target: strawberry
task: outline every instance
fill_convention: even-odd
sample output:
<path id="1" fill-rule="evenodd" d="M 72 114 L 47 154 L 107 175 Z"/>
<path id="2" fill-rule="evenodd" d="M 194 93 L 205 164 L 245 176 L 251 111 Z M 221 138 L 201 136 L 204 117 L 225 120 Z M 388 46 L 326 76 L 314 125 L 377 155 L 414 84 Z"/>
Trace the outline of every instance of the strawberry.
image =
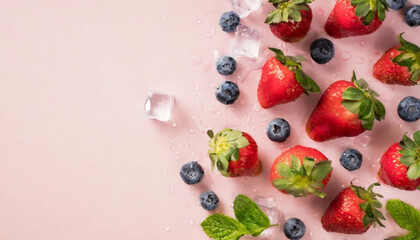
<path id="1" fill-rule="evenodd" d="M 400 85 L 409 86 L 415 85 L 420 83 L 420 47 L 412 43 L 407 41 L 402 37 L 403 32 L 399 37 L 400 46 L 395 46 L 388 50 L 375 64 L 373 69 L 373 73 L 374 77 L 384 83 L 389 84 L 396 84 Z"/>
<path id="2" fill-rule="evenodd" d="M 215 165 L 222 175 L 228 177 L 251 176 L 256 176 L 260 174 L 262 170 L 262 164 L 258 157 L 258 146 L 252 137 L 247 133 L 227 128 L 219 132 L 215 136 L 211 129 L 207 133 L 211 139 L 209 142 L 209 148 L 208 152 L 212 163 L 212 169 Z"/>
<path id="3" fill-rule="evenodd" d="M 312 11 L 307 3 L 311 3 L 314 0 L 268 0 L 277 8 L 271 11 L 266 18 L 265 23 L 269 23 L 271 32 L 278 38 L 284 41 L 292 43 L 297 42 L 304 38 L 307 34 L 310 28 L 312 20 Z"/>
<path id="4" fill-rule="evenodd" d="M 315 92 L 320 92 L 319 86 L 308 76 L 302 71 L 302 67 L 300 62 L 306 60 L 303 56 L 285 56 L 281 50 L 273 48 L 268 48 L 272 51 L 276 53 L 276 56 L 268 59 L 262 69 L 262 73 L 257 92 L 258 100 L 260 104 L 263 108 L 269 108 L 277 104 L 291 102 L 298 98 L 302 93 Z"/>
<path id="5" fill-rule="evenodd" d="M 349 187 L 343 189 L 331 203 L 322 217 L 321 222 L 324 229 L 329 232 L 335 232 L 349 234 L 361 234 L 367 231 L 373 223 L 375 227 L 377 225 L 384 227 L 380 220 L 385 220 L 385 218 L 381 212 L 376 208 L 381 208 L 382 204 L 377 199 L 377 197 L 383 198 L 383 196 L 372 191 L 374 186 L 380 186 L 380 183 L 373 183 L 366 191 L 364 188 L 352 185 Z"/>
<path id="6" fill-rule="evenodd" d="M 375 119 L 379 121 L 384 119 L 386 114 L 384 106 L 380 101 L 375 98 L 379 96 L 374 90 L 368 88 L 367 82 L 363 79 L 357 80 L 355 73 L 353 71 L 352 81 L 339 80 L 330 85 L 321 98 L 311 115 L 306 125 L 306 130 L 311 139 L 318 142 L 329 140 L 341 137 L 349 137 L 356 136 L 362 133 L 366 130 L 372 130 Z"/>
<path id="7" fill-rule="evenodd" d="M 394 144 L 385 152 L 380 161 L 381 166 L 378 175 L 380 179 L 383 183 L 400 189 L 412 191 L 417 189 L 420 190 L 420 131 L 416 131 L 413 135 L 414 141 L 408 137 L 405 134 L 400 142 Z"/>
<path id="8" fill-rule="evenodd" d="M 323 198 L 327 195 L 321 191 L 329 182 L 332 170 L 331 163 L 322 153 L 315 149 L 298 145 L 287 150 L 277 157 L 273 163 L 270 175 L 270 181 L 275 188 L 284 193 L 292 195 L 295 197 L 303 197 L 313 194 Z"/>
<path id="9" fill-rule="evenodd" d="M 378 29 L 381 25 L 386 16 L 386 11 L 388 11 L 388 6 L 384 0 L 337 0 L 335 5 L 326 22 L 325 27 L 327 34 L 335 38 L 341 38 L 353 36 L 366 35 L 372 33 Z"/>

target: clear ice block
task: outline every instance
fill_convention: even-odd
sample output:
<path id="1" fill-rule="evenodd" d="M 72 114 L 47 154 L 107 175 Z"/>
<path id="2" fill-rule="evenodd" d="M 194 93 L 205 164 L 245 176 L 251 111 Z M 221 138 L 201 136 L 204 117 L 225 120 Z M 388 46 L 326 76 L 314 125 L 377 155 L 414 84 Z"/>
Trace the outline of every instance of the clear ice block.
<path id="1" fill-rule="evenodd" d="M 145 113 L 146 117 L 153 119 L 154 119 L 165 122 L 169 121 L 171 117 L 172 109 L 174 103 L 174 99 L 172 95 L 170 94 L 165 93 L 156 91 L 149 91 L 148 94 L 145 105 Z"/>
<path id="2" fill-rule="evenodd" d="M 261 38 L 262 34 L 260 29 L 253 29 L 247 26 L 243 25 L 239 25 L 235 33 L 235 37 L 234 44 L 232 49 L 233 55 L 238 56 L 243 56 L 255 59 L 258 58 L 260 49 L 261 42 Z"/>
<path id="3" fill-rule="evenodd" d="M 264 198 L 257 196 L 252 200 L 259 206 L 259 207 L 268 217 L 270 221 L 271 224 L 275 224 L 279 223 L 279 212 L 277 206 L 276 208 L 276 203 L 274 198 Z M 265 237 L 271 235 L 272 230 L 273 229 L 269 228 L 268 229 L 262 232 L 260 236 Z"/>
<path id="4" fill-rule="evenodd" d="M 236 12 L 241 16 L 239 17 L 244 18 L 261 7 L 261 0 L 230 0 L 231 3 L 235 12 Z"/>

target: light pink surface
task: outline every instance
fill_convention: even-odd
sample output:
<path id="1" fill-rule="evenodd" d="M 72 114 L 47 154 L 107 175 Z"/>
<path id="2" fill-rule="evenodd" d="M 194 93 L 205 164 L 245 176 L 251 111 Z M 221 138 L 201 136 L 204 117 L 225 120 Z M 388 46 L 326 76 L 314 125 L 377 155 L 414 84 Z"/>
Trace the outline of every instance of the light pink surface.
<path id="1" fill-rule="evenodd" d="M 216 211 L 233 216 L 231 204 L 237 194 L 242 193 L 250 196 L 275 197 L 281 213 L 281 220 L 297 216 L 306 223 L 307 233 L 304 239 L 381 239 L 404 232 L 391 220 L 386 221 L 386 229 L 371 229 L 365 235 L 355 236 L 326 233 L 322 228 L 319 219 L 334 196 L 354 178 L 364 187 L 375 181 L 379 158 L 387 148 L 406 132 L 410 134 L 420 128 L 419 123 L 405 123 L 398 118 L 396 110 L 399 101 L 408 94 L 420 98 L 419 87 L 400 87 L 383 85 L 372 78 L 371 67 L 383 52 L 397 43 L 395 34 L 406 31 L 406 39 L 419 44 L 418 29 L 405 26 L 400 12 L 390 11 L 384 25 L 370 37 L 356 37 L 333 41 L 336 47 L 336 56 L 328 65 L 320 66 L 310 60 L 304 64 L 305 71 L 317 81 L 323 90 L 335 80 L 350 78 L 353 69 L 379 92 L 388 112 L 386 120 L 375 124 L 374 130 L 355 138 L 340 139 L 319 144 L 310 140 L 304 131 L 304 124 L 321 95 L 303 96 L 295 102 L 264 110 L 259 107 L 256 98 L 256 89 L 260 75 L 260 70 L 252 71 L 245 81 L 247 62 L 239 58 L 238 83 L 242 93 L 234 106 L 223 106 L 214 97 L 215 86 L 224 79 L 214 69 L 214 55 L 229 53 L 234 36 L 221 31 L 218 25 L 219 14 L 232 9 L 228 1 L 199 1 L 187 0 L 147 1 L 87 0 L 63 1 L 41 0 L 4 0 L 0 4 L 0 240 L 20 240 L 165 239 L 190 240 L 207 239 L 199 224 L 209 214 L 199 206 L 198 195 L 209 188 L 219 194 L 220 204 Z M 326 190 L 328 197 L 323 201 L 314 196 L 298 199 L 281 194 L 271 187 L 268 179 L 272 161 L 284 150 L 298 144 L 317 148 L 333 161 L 334 170 L 331 181 Z M 209 128 L 219 130 L 226 127 L 238 128 L 251 134 L 259 144 L 264 170 L 259 177 L 230 179 L 210 170 L 210 163 L 206 155 L 208 138 L 203 132 Z M 308 47 L 314 39 L 327 36 L 322 27 L 335 1 L 330 0 L 311 3 L 314 14 L 313 26 L 305 40 L 295 44 L 286 44 L 273 37 L 263 22 L 271 6 L 264 2 L 263 7 L 243 20 L 243 24 L 264 29 L 263 49 L 268 46 L 279 47 L 289 54 L 301 53 L 308 57 Z M 148 89 L 171 92 L 175 97 L 173 120 L 167 124 L 144 118 L 143 106 Z M 271 143 L 265 135 L 266 123 L 274 117 L 285 117 L 292 125 L 292 136 L 283 144 Z M 194 187 L 185 185 L 178 175 L 182 164 L 190 160 L 199 161 L 207 171 L 203 182 Z M 348 147 L 356 147 L 365 155 L 362 169 L 350 174 L 341 167 L 338 160 L 341 152 Z M 419 192 L 403 192 L 384 185 L 377 189 L 388 199 L 398 197 L 420 208 Z M 285 239 L 280 228 L 275 228 L 271 239 Z M 370 136 L 371 140 L 365 148 L 356 142 Z M 262 57 L 272 56 L 268 51 L 262 50 Z M 351 54 L 350 59 L 342 60 L 342 55 Z M 420 2 L 409 0 L 410 4 Z"/>

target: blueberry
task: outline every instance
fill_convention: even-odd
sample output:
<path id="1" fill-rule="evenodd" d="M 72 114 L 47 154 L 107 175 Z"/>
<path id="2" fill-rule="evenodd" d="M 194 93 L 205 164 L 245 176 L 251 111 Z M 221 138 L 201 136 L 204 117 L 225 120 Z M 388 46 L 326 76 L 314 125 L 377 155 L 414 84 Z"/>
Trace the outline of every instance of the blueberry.
<path id="1" fill-rule="evenodd" d="M 407 0 L 386 0 L 386 2 L 389 7 L 390 8 L 394 10 L 398 10 L 404 7 L 407 2 Z"/>
<path id="2" fill-rule="evenodd" d="M 224 104 L 232 104 L 238 99 L 240 92 L 238 86 L 234 82 L 228 81 L 223 81 L 217 88 L 215 94 L 218 101 Z"/>
<path id="3" fill-rule="evenodd" d="M 224 75 L 231 75 L 236 69 L 237 63 L 235 59 L 230 56 L 222 56 L 217 60 L 216 67 L 219 74 Z"/>
<path id="4" fill-rule="evenodd" d="M 289 123 L 285 120 L 280 118 L 275 118 L 268 123 L 266 130 L 267 135 L 269 139 L 275 142 L 284 142 L 290 135 L 290 127 Z"/>
<path id="5" fill-rule="evenodd" d="M 342 154 L 340 158 L 340 162 L 343 167 L 349 171 L 353 171 L 358 169 L 361 167 L 362 163 L 362 155 L 358 150 L 349 148 L 350 149 L 346 149 Z"/>
<path id="6" fill-rule="evenodd" d="M 215 209 L 218 205 L 219 201 L 217 195 L 212 191 L 206 191 L 208 192 L 203 192 L 200 196 L 200 203 L 202 207 L 206 210 L 210 211 Z"/>
<path id="7" fill-rule="evenodd" d="M 409 96 L 400 101 L 397 110 L 398 114 L 402 120 L 409 122 L 413 122 L 419 120 L 420 118 L 420 100 L 414 97 L 410 96 Z"/>
<path id="8" fill-rule="evenodd" d="M 313 42 L 312 43 L 310 47 L 311 52 L 311 56 L 314 61 L 320 64 L 324 64 L 330 61 L 334 56 L 335 51 L 334 49 L 334 45 L 330 40 L 323 38 L 319 38 L 321 39 L 318 39 Z"/>
<path id="9" fill-rule="evenodd" d="M 288 239 L 296 240 L 300 239 L 304 236 L 306 229 L 305 225 L 300 219 L 296 218 L 290 218 L 292 219 L 288 219 L 285 223 L 283 230 L 285 234 Z"/>
<path id="10" fill-rule="evenodd" d="M 199 163 L 191 161 L 192 162 L 187 163 L 182 166 L 180 171 L 180 175 L 182 179 L 186 184 L 190 185 L 199 183 L 202 179 L 204 175 L 204 173 L 203 169 Z"/>
<path id="11" fill-rule="evenodd" d="M 240 18 L 238 14 L 236 12 L 230 11 L 222 14 L 219 20 L 219 24 L 224 32 L 226 32 L 230 33 L 235 31 L 240 22 Z"/>
<path id="12" fill-rule="evenodd" d="M 416 26 L 420 25 L 420 5 L 414 5 L 409 8 L 408 9 L 405 14 L 405 21 L 408 25 L 413 27 Z"/>

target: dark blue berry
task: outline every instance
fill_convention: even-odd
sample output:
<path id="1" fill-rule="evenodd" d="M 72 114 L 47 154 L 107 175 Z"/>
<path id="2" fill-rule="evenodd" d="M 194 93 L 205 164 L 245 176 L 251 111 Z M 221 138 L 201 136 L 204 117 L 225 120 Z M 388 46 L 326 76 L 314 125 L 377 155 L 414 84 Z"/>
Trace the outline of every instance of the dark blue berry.
<path id="1" fill-rule="evenodd" d="M 268 123 L 266 130 L 267 135 L 270 140 L 277 142 L 284 142 L 290 135 L 290 127 L 289 123 L 285 120 L 280 118 L 275 118 Z"/>
<path id="2" fill-rule="evenodd" d="M 416 26 L 420 25 L 420 5 L 414 5 L 409 8 L 408 9 L 405 14 L 405 21 L 408 25 L 413 27 Z"/>
<path id="3" fill-rule="evenodd" d="M 284 227 L 283 226 L 284 233 L 288 239 L 296 240 L 300 239 L 304 236 L 306 229 L 305 225 L 300 219 L 296 218 L 291 218 L 286 221 Z"/>
<path id="4" fill-rule="evenodd" d="M 350 149 L 346 149 L 342 154 L 340 158 L 340 162 L 343 167 L 349 171 L 353 171 L 358 169 L 361 167 L 362 163 L 362 155 L 358 150 L 348 148 Z"/>
<path id="5" fill-rule="evenodd" d="M 311 56 L 314 61 L 320 64 L 324 64 L 330 61 L 334 56 L 335 51 L 334 49 L 334 45 L 330 40 L 323 38 L 321 38 L 313 41 L 310 48 L 311 52 Z"/>
<path id="6" fill-rule="evenodd" d="M 236 12 L 230 11 L 222 14 L 219 20 L 219 24 L 224 32 L 226 32 L 230 33 L 235 31 L 240 22 L 240 18 L 238 14 Z"/>
<path id="7" fill-rule="evenodd" d="M 218 205 L 219 201 L 217 195 L 212 191 L 206 191 L 208 192 L 203 192 L 200 196 L 200 203 L 202 207 L 206 210 L 210 211 L 215 209 Z"/>
<path id="8" fill-rule="evenodd" d="M 192 162 L 187 163 L 182 166 L 180 171 L 180 175 L 182 179 L 186 184 L 190 185 L 199 183 L 202 179 L 204 175 L 204 173 L 203 169 L 199 163 L 191 161 Z"/>
<path id="9" fill-rule="evenodd" d="M 237 63 L 235 59 L 230 56 L 223 56 L 218 59 L 216 64 L 216 68 L 219 74 L 224 75 L 231 75 L 236 69 Z"/>
<path id="10" fill-rule="evenodd" d="M 234 82 L 228 81 L 223 81 L 217 88 L 215 94 L 218 101 L 224 104 L 232 104 L 238 99 L 240 92 L 238 86 Z"/>
<path id="11" fill-rule="evenodd" d="M 402 8 L 406 5 L 407 1 L 408 0 L 386 0 L 386 2 L 389 7 L 390 8 L 394 10 L 398 10 Z"/>
<path id="12" fill-rule="evenodd" d="M 405 98 L 399 103 L 397 110 L 398 114 L 402 120 L 409 122 L 413 122 L 419 120 L 420 118 L 420 100 L 414 97 L 410 96 L 409 96 Z"/>

